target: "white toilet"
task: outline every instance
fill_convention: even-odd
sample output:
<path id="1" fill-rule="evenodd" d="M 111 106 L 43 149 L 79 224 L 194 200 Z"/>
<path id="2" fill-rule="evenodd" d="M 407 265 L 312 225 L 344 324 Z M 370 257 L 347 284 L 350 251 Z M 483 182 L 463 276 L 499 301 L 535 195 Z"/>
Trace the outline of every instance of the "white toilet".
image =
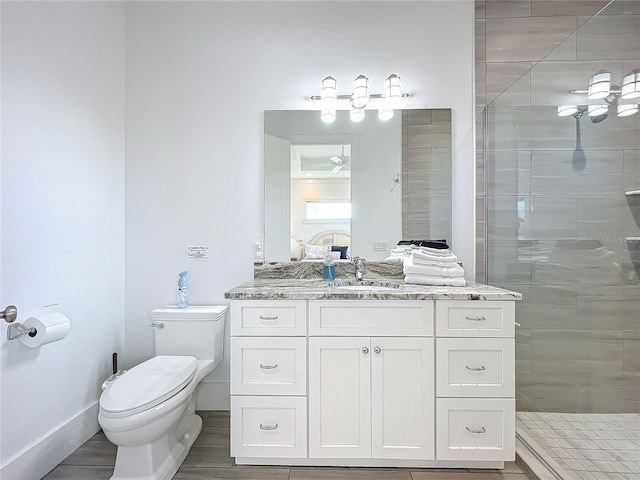
<path id="1" fill-rule="evenodd" d="M 195 413 L 196 385 L 221 362 L 223 354 L 224 322 L 228 306 L 190 306 L 185 308 L 169 307 L 153 310 L 151 315 L 155 332 L 156 356 L 136 366 L 106 385 L 101 397 L 98 420 L 107 438 L 118 447 L 114 473 L 110 480 L 158 480 L 171 479 L 182 463 L 202 428 L 202 419 Z"/>

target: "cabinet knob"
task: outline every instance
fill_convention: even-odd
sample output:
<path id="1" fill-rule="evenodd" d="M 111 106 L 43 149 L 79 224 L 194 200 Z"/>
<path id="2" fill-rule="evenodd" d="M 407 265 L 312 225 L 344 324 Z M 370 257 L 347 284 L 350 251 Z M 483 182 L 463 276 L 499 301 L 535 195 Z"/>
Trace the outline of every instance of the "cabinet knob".
<path id="1" fill-rule="evenodd" d="M 369 353 L 369 348 L 365 346 L 365 347 L 362 348 L 362 353 L 366 355 L 367 354 Z"/>
<path id="2" fill-rule="evenodd" d="M 380 354 L 381 352 L 381 348 L 378 346 L 377 345 L 374 349 L 374 353 L 376 354 Z"/>

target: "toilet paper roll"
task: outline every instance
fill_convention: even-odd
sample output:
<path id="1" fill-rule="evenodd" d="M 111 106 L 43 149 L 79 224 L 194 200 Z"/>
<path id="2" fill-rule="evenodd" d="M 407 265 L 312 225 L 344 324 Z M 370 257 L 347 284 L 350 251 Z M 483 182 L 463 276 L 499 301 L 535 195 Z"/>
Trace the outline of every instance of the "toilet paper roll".
<path id="1" fill-rule="evenodd" d="M 26 346 L 30 348 L 34 348 L 60 340 L 66 336 L 70 329 L 70 320 L 63 313 L 56 312 L 34 317 L 30 317 L 21 324 L 27 330 L 34 328 L 36 329 L 35 334 L 25 334 L 20 337 L 20 341 Z"/>

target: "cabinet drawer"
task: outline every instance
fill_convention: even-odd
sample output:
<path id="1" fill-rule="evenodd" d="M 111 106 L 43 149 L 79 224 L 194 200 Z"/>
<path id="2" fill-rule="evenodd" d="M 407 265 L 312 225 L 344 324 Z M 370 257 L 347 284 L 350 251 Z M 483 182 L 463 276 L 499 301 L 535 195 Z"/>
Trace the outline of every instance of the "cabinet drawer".
<path id="1" fill-rule="evenodd" d="M 306 300 L 236 300 L 231 302 L 231 336 L 306 336 Z"/>
<path id="2" fill-rule="evenodd" d="M 436 301 L 436 335 L 447 337 L 513 337 L 515 333 L 515 303 L 511 301 L 452 301 Z"/>
<path id="3" fill-rule="evenodd" d="M 231 457 L 271 457 L 298 458 L 307 456 L 307 422 L 306 397 L 275 397 L 231 396 Z"/>
<path id="4" fill-rule="evenodd" d="M 437 399 L 436 450 L 436 460 L 480 460 L 513 461 L 515 457 L 515 399 L 502 399 L 470 398 L 458 399 Z"/>
<path id="5" fill-rule="evenodd" d="M 315 336 L 433 336 L 433 300 L 416 301 L 406 300 L 376 300 L 370 301 L 362 300 L 346 301 L 309 301 L 309 334 Z"/>
<path id="6" fill-rule="evenodd" d="M 306 338 L 298 337 L 231 337 L 231 394 L 258 395 L 306 395 Z"/>
<path id="7" fill-rule="evenodd" d="M 436 345 L 437 375 L 437 397 L 515 397 L 515 348 L 513 339 L 503 338 L 438 338 Z"/>

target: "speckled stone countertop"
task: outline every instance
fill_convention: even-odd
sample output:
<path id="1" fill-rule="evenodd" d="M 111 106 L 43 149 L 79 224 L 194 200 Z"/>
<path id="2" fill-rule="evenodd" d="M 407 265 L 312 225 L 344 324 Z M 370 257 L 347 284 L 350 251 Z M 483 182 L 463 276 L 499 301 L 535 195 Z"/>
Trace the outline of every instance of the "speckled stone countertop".
<path id="1" fill-rule="evenodd" d="M 258 300 L 271 299 L 318 299 L 333 300 L 337 299 L 354 300 L 358 299 L 369 300 L 418 300 L 441 299 L 464 300 L 519 300 L 523 296 L 519 293 L 476 283 L 470 282 L 464 287 L 428 286 L 405 284 L 402 279 L 394 278 L 385 278 L 367 279 L 365 274 L 365 280 L 359 285 L 355 280 L 340 278 L 331 283 L 318 279 L 255 279 L 225 292 L 225 298 L 232 299 Z M 340 288 L 340 287 L 356 285 L 355 290 Z"/>

